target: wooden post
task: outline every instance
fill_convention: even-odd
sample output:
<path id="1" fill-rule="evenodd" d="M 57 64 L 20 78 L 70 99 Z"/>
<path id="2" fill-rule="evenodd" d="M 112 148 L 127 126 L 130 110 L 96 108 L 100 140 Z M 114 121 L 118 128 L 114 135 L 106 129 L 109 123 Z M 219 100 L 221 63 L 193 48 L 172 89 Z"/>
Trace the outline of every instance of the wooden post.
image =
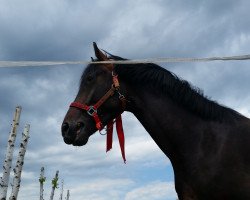
<path id="1" fill-rule="evenodd" d="M 63 191 L 64 181 L 62 179 L 61 186 L 61 191 L 59 200 L 63 200 Z"/>
<path id="2" fill-rule="evenodd" d="M 14 147 L 15 142 L 16 138 L 17 129 L 19 124 L 21 112 L 21 106 L 17 106 L 15 112 L 13 121 L 8 141 L 8 147 L 7 145 L 6 155 L 3 167 L 3 175 L 0 180 L 0 200 L 6 200 L 7 191 L 9 182 L 9 179 L 12 162 Z"/>
<path id="3" fill-rule="evenodd" d="M 50 200 L 53 200 L 55 189 L 58 188 L 58 176 L 59 172 L 57 169 L 54 179 L 52 179 L 52 189 L 50 197 Z"/>
<path id="4" fill-rule="evenodd" d="M 67 195 L 66 200 L 69 200 L 70 194 L 69 190 L 67 190 Z"/>
<path id="5" fill-rule="evenodd" d="M 40 200 L 44 200 L 43 198 L 43 194 L 44 190 L 43 188 L 45 180 L 46 182 L 46 177 L 44 175 L 44 167 L 41 167 L 41 171 L 39 180 L 40 184 Z"/>
<path id="6" fill-rule="evenodd" d="M 22 138 L 19 151 L 17 160 L 16 165 L 13 171 L 14 171 L 14 175 L 13 179 L 12 190 L 9 200 L 16 200 L 18 195 L 19 190 L 21 181 L 21 177 L 22 169 L 24 163 L 24 159 L 28 142 L 29 138 L 29 134 L 30 126 L 29 124 L 26 124 L 24 130 L 23 135 L 22 133 Z"/>

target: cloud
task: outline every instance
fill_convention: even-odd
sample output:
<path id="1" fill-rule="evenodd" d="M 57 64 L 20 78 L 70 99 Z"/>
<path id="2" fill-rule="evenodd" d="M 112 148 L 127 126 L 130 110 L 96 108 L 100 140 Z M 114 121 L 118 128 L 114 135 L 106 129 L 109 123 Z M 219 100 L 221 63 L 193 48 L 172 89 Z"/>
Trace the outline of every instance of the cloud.
<path id="1" fill-rule="evenodd" d="M 126 194 L 125 200 L 134 200 L 138 199 L 145 200 L 153 200 L 151 199 L 158 200 L 163 200 L 176 199 L 177 196 L 175 191 L 174 184 L 173 182 L 155 182 L 136 188 Z"/>
<path id="2" fill-rule="evenodd" d="M 82 199 L 78 197 L 83 197 L 87 200 L 96 199 L 104 200 L 109 199 L 115 199 L 113 200 L 123 199 L 124 192 L 126 191 L 128 187 L 130 187 L 134 185 L 134 181 L 127 179 L 111 179 L 105 178 L 107 179 L 99 179 L 86 182 L 77 186 L 71 190 L 73 195 L 72 198 L 75 199 Z"/>
<path id="3" fill-rule="evenodd" d="M 2 0 L 0 10 L 0 60 L 88 60 L 93 55 L 92 42 L 96 40 L 100 47 L 114 54 L 128 58 L 175 57 L 215 56 L 249 54 L 250 48 L 249 8 L 250 3 L 244 0 L 236 1 L 231 0 L 211 1 L 172 1 L 168 0 L 110 1 L 95 0 L 90 2 L 81 1 L 57 0 L 47 0 L 35 2 L 31 0 L 17 1 Z M 105 151 L 105 138 L 97 134 L 93 135 L 86 146 L 77 148 L 64 144 L 60 132 L 61 123 L 70 103 L 77 93 L 80 76 L 85 66 L 68 66 L 9 68 L 0 68 L 0 132 L 1 161 L 3 161 L 5 149 L 15 106 L 22 105 L 23 109 L 16 144 L 20 143 L 21 133 L 25 123 L 31 123 L 30 140 L 26 154 L 22 184 L 19 199 L 37 199 L 39 195 L 39 185 L 38 178 L 41 166 L 45 166 L 46 175 L 49 179 L 46 183 L 46 198 L 50 192 L 50 181 L 56 170 L 60 170 L 60 179 L 65 179 L 65 188 L 72 189 L 72 197 L 80 199 L 84 196 L 90 199 L 125 198 L 130 199 L 139 198 L 140 193 L 152 199 L 175 199 L 173 183 L 173 173 L 169 161 L 135 117 L 129 113 L 123 113 L 126 141 L 127 165 L 123 164 L 117 139 L 115 136 L 113 148 L 107 155 Z M 250 117 L 249 73 L 249 61 L 236 62 L 182 63 L 161 64 L 166 68 L 203 90 L 204 94 L 224 105 L 231 107 Z M 100 194 L 87 189 L 89 184 L 90 188 L 99 187 Z M 55 195 L 60 195 L 58 190 Z M 98 182 L 102 184 L 102 189 Z"/>
<path id="4" fill-rule="evenodd" d="M 10 3 L 7 1 L 2 1 L 0 10 L 1 12 L 1 17 L 0 22 L 2 29 L 0 34 L 1 48 L 6 59 L 35 60 L 62 60 L 86 58 L 89 53 L 89 45 L 94 41 L 98 40 L 106 35 L 111 30 L 109 26 L 110 23 L 103 23 L 104 18 L 112 17 L 112 13 L 108 10 L 117 5 L 114 1 L 109 3 L 109 8 L 102 1 L 93 1 L 90 3 L 77 1 L 73 2 L 66 0 L 61 1 L 57 0 L 50 1 L 46 0 L 37 3 L 27 0 L 21 3 L 17 1 Z M 96 12 L 96 10 L 100 10 L 102 12 Z"/>

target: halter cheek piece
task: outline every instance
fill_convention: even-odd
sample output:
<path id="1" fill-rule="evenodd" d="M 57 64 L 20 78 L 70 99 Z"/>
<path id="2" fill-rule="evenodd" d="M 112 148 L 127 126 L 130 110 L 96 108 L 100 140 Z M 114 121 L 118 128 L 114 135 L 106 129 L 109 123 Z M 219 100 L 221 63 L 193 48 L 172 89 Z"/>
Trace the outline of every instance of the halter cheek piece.
<path id="1" fill-rule="evenodd" d="M 110 88 L 104 95 L 104 96 L 99 99 L 94 105 L 90 105 L 90 106 L 83 103 L 77 102 L 72 102 L 69 107 L 73 107 L 86 111 L 88 115 L 90 115 L 94 119 L 96 126 L 97 130 L 99 130 L 99 132 L 104 128 L 103 123 L 102 123 L 98 114 L 98 109 L 103 103 L 117 92 L 119 96 L 119 98 L 121 102 L 122 108 L 122 112 L 125 110 L 126 102 L 125 96 L 120 93 L 120 86 L 118 78 L 118 74 L 117 76 L 112 70 L 112 75 L 113 83 Z M 126 161 L 125 155 L 124 140 L 124 134 L 122 124 L 121 112 L 116 118 L 115 120 L 117 133 L 120 145 L 122 156 L 125 163 Z M 107 125 L 107 142 L 106 151 L 109 151 L 112 147 L 112 141 L 113 129 L 114 119 L 112 119 Z"/>

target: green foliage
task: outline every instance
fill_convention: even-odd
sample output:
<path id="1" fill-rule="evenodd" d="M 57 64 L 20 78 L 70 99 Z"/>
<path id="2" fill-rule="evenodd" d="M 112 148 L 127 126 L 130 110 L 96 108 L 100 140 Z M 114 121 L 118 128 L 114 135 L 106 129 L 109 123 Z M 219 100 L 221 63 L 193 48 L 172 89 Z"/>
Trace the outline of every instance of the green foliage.
<path id="1" fill-rule="evenodd" d="M 58 188 L 58 177 L 54 177 L 56 178 L 52 179 L 52 187 L 54 188 Z"/>
<path id="2" fill-rule="evenodd" d="M 39 180 L 40 184 L 44 184 L 45 180 L 46 182 L 46 177 L 43 177 L 39 178 Z"/>

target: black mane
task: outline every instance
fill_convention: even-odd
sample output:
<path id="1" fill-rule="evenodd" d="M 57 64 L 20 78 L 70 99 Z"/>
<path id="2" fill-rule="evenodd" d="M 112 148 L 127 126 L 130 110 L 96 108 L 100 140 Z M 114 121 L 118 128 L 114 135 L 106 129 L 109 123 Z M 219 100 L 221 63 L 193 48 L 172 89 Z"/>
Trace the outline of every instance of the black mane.
<path id="1" fill-rule="evenodd" d="M 205 96 L 204 96 L 202 91 L 198 88 L 193 86 L 187 81 L 181 79 L 174 74 L 167 70 L 155 64 L 150 63 L 148 64 L 138 64 L 124 65 L 120 64 L 115 66 L 115 70 L 118 75 L 123 79 L 139 87 L 145 88 L 145 84 L 149 90 L 155 93 L 168 95 L 174 101 L 188 110 L 204 119 L 210 120 L 223 121 L 227 119 L 233 119 L 238 118 L 242 116 L 241 114 L 231 109 L 221 105 Z M 114 56 L 110 58 L 117 60 Z"/>

